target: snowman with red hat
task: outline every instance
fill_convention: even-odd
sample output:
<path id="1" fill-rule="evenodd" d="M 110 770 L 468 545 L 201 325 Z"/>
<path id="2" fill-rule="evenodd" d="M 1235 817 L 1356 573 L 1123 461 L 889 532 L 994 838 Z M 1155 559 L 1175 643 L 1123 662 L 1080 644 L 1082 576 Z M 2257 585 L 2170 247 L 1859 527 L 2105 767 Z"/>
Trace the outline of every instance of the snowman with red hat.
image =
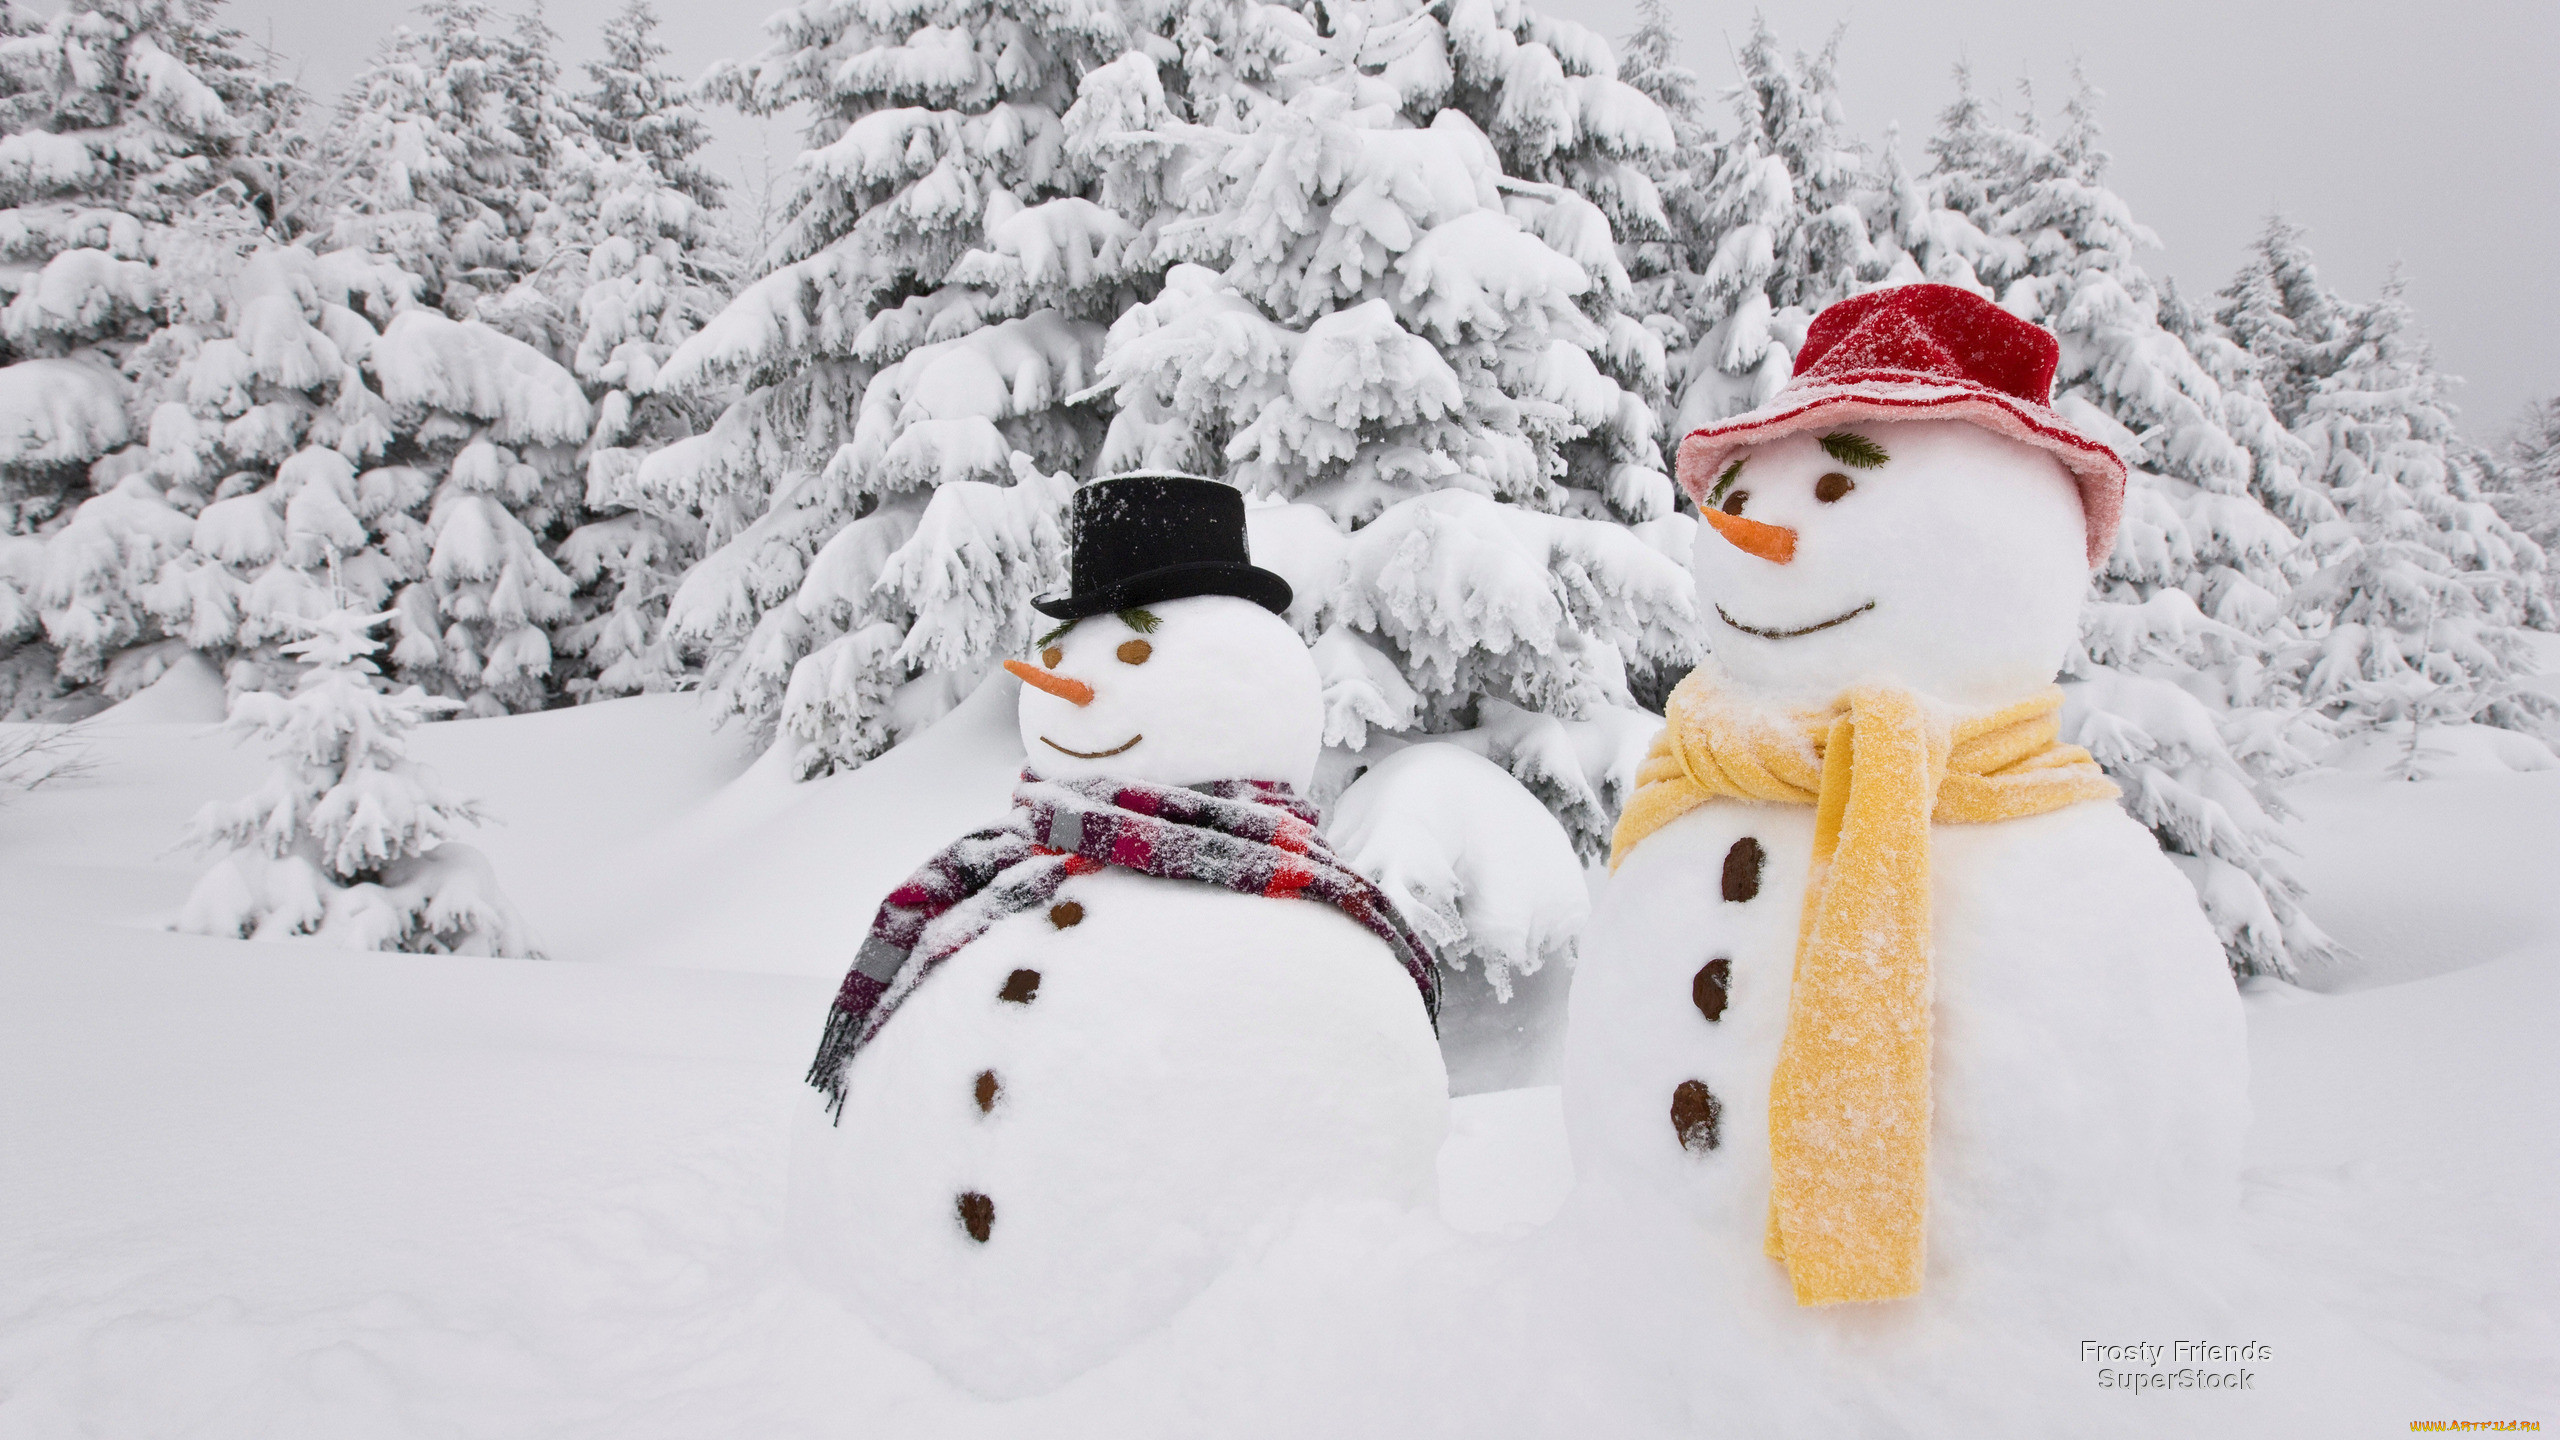
<path id="1" fill-rule="evenodd" d="M 844 980 L 808 1079 L 817 1090 L 795 1152 L 793 1226 L 804 1263 L 894 1342 L 978 1393 L 1009 1397 L 1047 1389 L 1109 1357 L 1186 1305 L 1258 1234 L 1319 1202 L 1427 1204 L 1446 1121 L 1447 1081 L 1435 1038 L 1436 961 L 1381 891 L 1333 854 L 1305 797 L 1322 743 L 1320 684 L 1313 658 L 1286 620 L 1288 582 L 1250 562 L 1241 493 L 1201 477 L 1143 473 L 1092 481 L 1073 496 L 1071 594 L 1034 604 L 1058 624 L 1006 668 L 1024 682 L 1017 713 L 1027 760 L 1008 824 L 961 838 L 889 895 Z"/>
<path id="2" fill-rule="evenodd" d="M 1789 385 L 1759 410 L 1693 432 L 1680 447 L 1679 480 L 1703 512 L 1692 562 L 1712 657 L 1680 684 L 1615 835 L 1611 879 L 1584 939 L 1570 1004 L 1563 1098 L 1585 1212 L 1638 1263 L 1692 1265 L 1702 1285 L 1695 1355 L 1744 1368 L 1781 1353 L 1829 1356 L 1844 1378 L 1819 1396 L 1782 1384 L 1728 1387 L 1721 1403 L 1745 1433 L 1859 1433 L 1926 1409 L 1926 1393 L 1979 1380 L 1949 1347 L 2038 1337 L 2087 1298 L 2121 1326 L 2156 1301 L 2164 1322 L 2221 1316 L 2198 1276 L 2228 1254 L 2248 1107 L 2242 1010 L 2220 948 L 2191 888 L 2084 750 L 2060 741 L 2057 674 L 2074 648 L 2088 576 L 2110 550 L 2127 480 L 2122 460 L 2054 411 L 2055 338 L 1967 290 L 1916 284 L 1841 301 L 1813 320 Z M 2089 1385 L 2065 1356 L 2044 1377 Z"/>

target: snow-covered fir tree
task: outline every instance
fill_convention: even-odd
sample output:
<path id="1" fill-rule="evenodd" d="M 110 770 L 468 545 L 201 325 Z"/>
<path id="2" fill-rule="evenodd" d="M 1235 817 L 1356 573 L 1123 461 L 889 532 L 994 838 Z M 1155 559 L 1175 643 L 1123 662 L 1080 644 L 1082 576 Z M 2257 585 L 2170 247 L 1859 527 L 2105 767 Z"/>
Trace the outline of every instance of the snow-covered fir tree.
<path id="1" fill-rule="evenodd" d="M 2303 608 L 2320 616 L 2298 657 L 2305 700 L 2352 730 L 2407 724 L 2414 736 L 2427 724 L 2475 721 L 2552 735 L 2553 704 L 2516 682 L 2534 668 L 2520 626 L 2553 627 L 2554 617 L 2540 547 L 2506 523 L 2477 491 L 2468 448 L 2455 431 L 2449 384 L 2418 335 L 2396 274 L 2375 303 L 2331 308 L 2345 312 L 2339 359 L 2306 393 L 2296 431 L 2313 450 L 2314 474 L 2342 516 L 2310 535 L 2323 568 L 2302 586 Z"/>
<path id="2" fill-rule="evenodd" d="M 194 458 L 149 445 L 152 416 L 199 321 L 209 317 L 227 255 L 271 213 L 274 171 L 258 153 L 291 95 L 244 56 L 238 34 L 213 24 L 211 5 L 182 0 L 81 0 L 40 21 L 13 10 L 0 42 L 0 352 L 0 529 L 16 537 L 0 585 L 0 714 L 18 714 L 85 684 L 111 699 L 152 678 L 147 665 L 115 666 L 118 657 L 157 638 L 139 592 L 182 545 L 192 509 L 204 499 Z M 29 532 L 54 531 L 38 546 Z"/>
<path id="3" fill-rule="evenodd" d="M 419 691 L 385 692 L 371 658 L 380 643 L 369 632 L 388 616 L 339 607 L 304 621 L 305 636 L 282 648 L 306 667 L 290 694 L 252 693 L 236 698 L 228 726 L 235 737 L 269 742 L 277 765 L 259 790 L 239 801 L 205 806 L 190 829 L 195 844 L 230 850 L 192 889 L 176 928 L 199 934 L 266 940 L 307 937 L 339 948 L 524 957 L 534 955 L 528 932 L 504 896 L 484 855 L 453 838 L 483 818 L 474 802 L 448 795 L 408 757 L 408 731 L 456 704 Z"/>
<path id="4" fill-rule="evenodd" d="M 761 58 L 714 73 L 714 90 L 755 113 L 814 112 L 797 186 L 768 269 L 658 370 L 659 391 L 695 396 L 736 381 L 746 392 L 704 433 L 651 455 L 635 479 L 644 494 L 702 517 L 712 550 L 673 597 L 666 630 L 700 662 L 716 702 L 762 731 L 787 735 L 803 775 L 862 762 L 939 715 L 1035 631 L 1027 601 L 1062 577 L 1065 474 L 1088 469 L 1102 417 L 1070 399 L 1088 387 L 1107 321 L 1137 297 L 1129 222 L 1092 201 L 1093 171 L 1067 145 L 1063 121 L 1081 79 L 1130 43 L 1119 9 L 1100 0 L 960 0 L 923 9 L 879 0 L 812 0 L 772 20 L 773 44 Z"/>
<path id="5" fill-rule="evenodd" d="M 590 435 L 592 414 L 573 376 L 529 346 L 477 321 L 456 321 L 415 301 L 423 283 L 372 252 L 267 246 L 243 267 L 223 316 L 228 332 L 207 337 L 179 373 L 187 403 L 163 405 L 153 420 L 154 449 L 222 476 L 180 554 L 140 594 L 172 636 L 223 661 L 234 692 L 278 683 L 276 646 L 338 599 L 393 613 L 395 673 L 480 715 L 544 706 L 561 695 L 551 636 L 570 618 L 573 584 L 549 555 L 575 522 L 580 492 L 574 452 Z"/>
<path id="6" fill-rule="evenodd" d="M 463 702 L 470 713 L 484 715 L 544 707 L 560 695 L 562 678 L 554 669 L 553 635 L 572 618 L 573 583 L 550 555 L 577 519 L 583 490 L 575 453 L 592 433 L 593 414 L 574 376 L 536 349 L 477 320 L 457 321 L 421 305 L 395 315 L 371 349 L 364 369 L 390 406 L 396 439 L 383 458 L 426 487 L 424 574 L 401 587 L 392 604 L 396 637 L 390 654 L 396 677 Z"/>
<path id="7" fill-rule="evenodd" d="M 2161 294 L 2135 256 L 2157 242 L 2105 183 L 2091 88 L 2083 81 L 2065 108 L 2057 135 L 2043 135 L 2031 110 L 2006 126 L 1964 88 L 1931 142 L 1937 195 L 1983 234 L 2014 246 L 1980 256 L 2003 306 L 2056 332 L 2062 344 L 2055 403 L 2067 417 L 2115 445 L 2133 466 L 2121 533 L 2086 614 L 2082 651 L 2066 676 L 2068 737 L 2088 747 L 2124 789 L 2126 808 L 2151 829 L 2193 882 L 2239 973 L 2290 976 L 2335 948 L 2299 906 L 2300 888 L 2283 866 L 2276 785 L 2309 765 L 2301 713 L 2267 662 L 2286 631 L 2296 537 L 2269 507 L 2316 510 L 2297 468 L 2300 455 L 2257 426 L 2257 448 L 2233 438 L 2234 416 L 2247 414 L 2161 319 Z"/>
<path id="8" fill-rule="evenodd" d="M 2349 324 L 2337 298 L 2321 284 L 2304 229 L 2280 214 L 2269 217 L 2235 277 L 2219 293 L 2214 322 L 2252 361 L 2256 377 L 2279 422 L 2291 427 L 2302 419 L 2312 389 L 2345 358 Z"/>
<path id="9" fill-rule="evenodd" d="M 1640 0 L 1638 26 L 1619 46 L 1619 78 L 1654 102 L 1670 124 L 1671 146 L 1649 167 L 1663 214 L 1659 230 L 1635 221 L 1622 232 L 1622 251 L 1632 284 L 1630 311 L 1639 317 L 1664 350 L 1663 395 L 1657 409 L 1657 442 L 1666 456 L 1673 454 L 1683 433 L 1677 400 L 1688 391 L 1691 369 L 1701 351 L 1698 342 L 1715 318 L 1704 280 L 1715 250 L 1710 195 L 1720 143 L 1708 116 L 1706 87 L 1698 74 L 1679 63 L 1679 38 L 1667 0 Z M 1659 709 L 1663 696 L 1646 689 L 1647 707 Z"/>
<path id="10" fill-rule="evenodd" d="M 1489 140 L 1531 227 L 1548 245 L 1585 268 L 1593 283 L 1576 300 L 1598 333 L 1587 353 L 1600 376 L 1660 418 L 1671 409 L 1668 362 L 1656 334 L 1645 327 L 1617 247 L 1620 237 L 1666 233 L 1670 224 L 1652 175 L 1671 160 L 1678 144 L 1669 120 L 1645 93 L 1622 80 L 1609 44 L 1597 33 L 1517 0 L 1445 6 L 1399 2 L 1374 6 L 1356 64 L 1397 78 L 1404 116 L 1415 125 L 1430 124 L 1444 108 L 1463 112 Z M 1584 508 L 1638 522 L 1659 513 L 1649 477 L 1668 469 L 1657 430 L 1640 437 L 1623 425 L 1583 419 L 1581 435 L 1562 442 L 1569 487 L 1609 497 L 1608 509 Z M 1452 79 L 1445 90 L 1407 78 L 1418 62 L 1428 64 L 1443 35 Z M 1347 9 L 1343 20 L 1326 19 L 1347 34 L 1362 17 Z"/>
<path id="11" fill-rule="evenodd" d="M 335 168 L 333 245 L 379 252 L 424 281 L 424 300 L 456 317 L 471 316 L 482 297 L 504 293 L 545 267 L 560 241 L 553 197 L 560 149 L 570 142 L 557 125 L 556 71 L 538 15 L 523 16 L 510 27 L 479 0 L 430 0 L 419 7 L 420 27 L 400 26 L 348 88 L 329 143 Z"/>
<path id="12" fill-rule="evenodd" d="M 1881 276 L 1887 262 L 1872 243 L 1863 202 L 1868 188 L 1863 155 L 1848 135 L 1836 80 L 1838 32 L 1819 55 L 1787 54 L 1764 20 L 1758 18 L 1735 60 L 1741 81 L 1732 94 L 1734 130 L 1717 148 L 1701 205 L 1710 245 L 1686 325 L 1695 337 L 1678 410 L 1680 432 L 1749 410 L 1772 396 L 1785 381 L 1812 315 Z"/>
<path id="13" fill-rule="evenodd" d="M 2291 428 L 2319 513 L 2287 517 L 2306 537 L 2320 570 L 2296 589 L 2294 610 L 2305 639 L 2286 648 L 2285 670 L 2306 701 L 2349 730 L 2480 720 L 2548 733 L 2540 702 L 2514 684 L 2530 655 L 2515 626 L 2552 623 L 2541 548 L 2501 519 L 2482 491 L 2499 467 L 2456 432 L 2446 378 L 2437 371 L 2395 282 L 2381 300 L 2368 306 L 2347 301 L 2324 286 L 2303 229 L 2275 215 L 2219 298 L 2216 332 L 2244 354 L 2278 421 Z"/>
<path id="14" fill-rule="evenodd" d="M 251 255 L 231 283 L 218 332 L 205 337 L 178 372 L 180 394 L 153 417 L 153 445 L 164 469 L 192 464 L 219 480 L 195 521 L 185 553 L 164 566 L 143 595 L 170 636 L 222 664 L 231 691 L 289 688 L 300 669 L 279 647 L 305 636 L 308 623 L 348 602 L 370 612 L 386 606 L 401 586 L 422 577 L 430 543 L 417 510 L 429 493 L 426 476 L 405 467 L 372 465 L 395 440 L 393 411 L 364 374 L 382 323 L 412 302 L 421 282 L 373 256 L 347 250 L 316 256 L 305 246 L 269 245 Z"/>
<path id="15" fill-rule="evenodd" d="M 2560 545 L 2560 395 L 2531 404 L 2519 419 L 2507 443 L 2503 462 L 2494 469 L 2490 499 L 2502 516 L 2548 552 Z"/>
<path id="16" fill-rule="evenodd" d="M 700 555 L 700 519 L 639 487 L 636 474 L 644 457 L 707 426 L 718 410 L 702 396 L 666 393 L 655 386 L 659 367 L 716 312 L 731 281 L 733 261 L 718 213 L 723 188 L 695 158 L 710 137 L 688 86 L 664 68 L 656 15 L 643 0 L 632 0 L 604 28 L 605 57 L 586 65 L 591 87 L 571 102 L 594 148 L 587 185 L 593 197 L 573 368 L 597 406 L 596 422 L 586 450 L 586 509 L 595 516 L 563 542 L 558 559 L 580 587 L 573 622 L 560 633 L 562 649 L 579 657 L 584 671 L 567 684 L 585 697 L 607 696 L 672 683 L 679 667 L 662 632 L 667 603 L 683 572 Z"/>
<path id="17" fill-rule="evenodd" d="M 1514 128 L 1549 134 L 1552 154 L 1643 154 L 1667 128 L 1648 100 L 1614 77 L 1605 46 L 1524 10 L 1434 10 L 1387 2 L 1328 10 L 1329 30 L 1284 7 L 1232 6 L 1229 27 L 1285 37 L 1292 52 L 1214 107 L 1164 86 L 1154 60 L 1134 54 L 1089 81 L 1069 133 L 1110 132 L 1115 194 L 1154 189 L 1181 207 L 1156 229 L 1157 254 L 1174 261 L 1161 294 L 1114 323 L 1101 374 L 1118 410 L 1101 456 L 1105 468 L 1168 466 L 1228 477 L 1251 495 L 1290 503 L 1255 512 L 1255 551 L 1290 575 L 1300 598 L 1294 615 L 1323 669 L 1336 775 L 1426 736 L 1456 741 L 1496 760 L 1541 798 L 1588 854 L 1597 849 L 1656 720 L 1634 707 L 1628 670 L 1679 672 L 1696 658 L 1688 578 L 1669 550 L 1691 522 L 1673 516 L 1649 405 L 1591 358 L 1620 346 L 1658 374 L 1653 337 L 1618 307 L 1628 285 L 1605 214 L 1557 184 L 1517 181 L 1470 107 L 1503 111 Z M 1532 82 L 1511 94 L 1442 49 L 1491 53 Z M 1479 93 L 1461 107 L 1447 77 L 1472 75 Z M 1615 124 L 1626 134 L 1576 138 L 1577 128 Z"/>

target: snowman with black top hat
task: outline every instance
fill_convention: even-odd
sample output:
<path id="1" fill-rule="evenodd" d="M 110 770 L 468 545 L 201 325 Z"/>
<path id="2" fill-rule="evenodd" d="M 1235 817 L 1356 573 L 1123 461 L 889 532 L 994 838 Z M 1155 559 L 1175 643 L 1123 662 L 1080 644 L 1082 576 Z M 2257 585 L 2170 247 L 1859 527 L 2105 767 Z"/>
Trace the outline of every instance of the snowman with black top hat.
<path id="1" fill-rule="evenodd" d="M 1071 594 L 1035 604 L 1058 623 L 1007 668 L 1023 681 L 1018 717 L 1027 759 L 1008 824 L 962 837 L 889 894 L 841 987 L 808 1080 L 820 1091 L 801 1133 L 792 1210 L 804 1260 L 893 1341 L 979 1393 L 1016 1396 L 1049 1388 L 1107 1358 L 1184 1307 L 1261 1231 L 1322 1200 L 1427 1203 L 1446 1120 L 1446 1077 L 1434 1035 L 1435 959 L 1380 891 L 1333 855 L 1304 796 L 1320 750 L 1322 715 L 1317 667 L 1288 622 L 1289 584 L 1250 562 L 1241 493 L 1197 476 L 1137 473 L 1090 482 L 1073 497 Z"/>

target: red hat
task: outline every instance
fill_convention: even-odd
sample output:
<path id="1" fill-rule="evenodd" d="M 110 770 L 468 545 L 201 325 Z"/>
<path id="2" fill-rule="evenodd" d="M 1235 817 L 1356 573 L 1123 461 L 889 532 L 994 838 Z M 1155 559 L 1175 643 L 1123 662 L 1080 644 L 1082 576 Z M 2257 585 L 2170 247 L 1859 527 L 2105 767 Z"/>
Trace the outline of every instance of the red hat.
<path id="1" fill-rule="evenodd" d="M 1678 447 L 1678 481 L 1702 507 L 1717 475 L 1736 451 L 1799 432 L 1861 420 L 1960 419 L 2050 452 L 2060 460 L 2079 486 L 2087 529 L 2087 558 L 2094 569 L 2112 547 L 2122 508 L 2127 469 L 2113 449 L 2073 428 L 2051 408 L 2051 389 L 2059 348 L 2053 334 L 1966 290 L 1941 284 L 1914 284 L 1864 293 L 1829 306 L 1812 321 L 1789 383 L 1758 410 L 1693 431 Z"/>

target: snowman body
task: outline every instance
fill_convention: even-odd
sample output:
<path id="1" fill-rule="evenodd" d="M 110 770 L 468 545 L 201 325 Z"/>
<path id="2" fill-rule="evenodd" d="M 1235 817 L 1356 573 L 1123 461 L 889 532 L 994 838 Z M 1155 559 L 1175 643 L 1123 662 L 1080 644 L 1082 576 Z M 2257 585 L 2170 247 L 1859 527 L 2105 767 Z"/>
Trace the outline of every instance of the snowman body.
<path id="1" fill-rule="evenodd" d="M 2232 1215 L 2247 1108 L 2242 1018 L 2221 950 L 2186 881 L 2149 834 L 2109 802 L 2089 801 L 2049 814 L 1990 824 L 1932 826 L 1932 1123 L 1923 1304 L 2008 1277 L 2040 1286 L 2146 1266 Z M 1784 1325 L 1821 1322 L 1795 1305 L 1782 1265 L 1762 1254 L 1771 1182 L 1768 1098 L 1783 1036 L 1814 835 L 1811 808 L 1717 800 L 1672 821 L 1626 858 L 1594 914 L 1572 992 L 1564 1077 L 1566 1114 L 1579 1175 L 1696 1236 L 1715 1259 L 1719 1293 Z M 1684 1085 L 1712 1099 L 1713 1136 L 1693 1123 L 1702 1101 L 1679 1102 Z"/>
<path id="2" fill-rule="evenodd" d="M 793 1216 L 803 1262 L 894 1342 L 969 1388 L 995 1397 L 1037 1393 L 1101 1362 L 1177 1313 L 1262 1233 L 1317 1204 L 1429 1205 L 1447 1108 L 1445 1072 L 1421 997 L 1389 946 L 1331 905 L 1107 868 L 1068 879 L 1047 906 L 1004 918 L 929 974 L 848 1068 L 840 1119 L 812 1103 L 797 1144 Z M 1242 600 L 1204 596 L 1154 607 L 1143 635 L 1110 615 L 1084 620 L 1048 654 L 1045 672 L 1091 680 L 1083 704 L 1027 687 L 1020 710 L 1032 766 L 1045 776 L 1120 775 L 1173 785 L 1233 776 L 1305 782 L 1317 745 L 1314 666 L 1286 623 Z"/>
<path id="3" fill-rule="evenodd" d="M 1772 1179 L 1768 1103 L 1788 1013 L 1813 852 L 1814 808 L 1715 798 L 1669 822 L 1621 858 L 1585 935 L 1570 1002 L 1563 1096 L 1583 1205 L 1610 1245 L 1700 1266 L 1708 1349 L 1739 1368 L 1805 1354 L 1856 1355 L 1850 1388 L 1872 1396 L 1899 1384 L 1905 1404 L 1949 1374 L 1948 1337 L 1967 1334 L 1978 1359 L 2000 1334 L 2037 1335 L 2228 1254 L 2248 1112 L 2243 1017 L 2220 947 L 2187 879 L 2119 805 L 2098 799 L 2019 819 L 1930 825 L 1930 1105 L 1923 1280 L 1917 1296 L 1870 1305 L 1799 1307 L 1783 1264 L 1765 1253 Z M 1948 717 L 2017 703 L 2049 684 L 2071 646 L 2086 580 L 2085 527 L 2070 477 L 2045 452 L 1956 420 L 1856 425 L 1856 444 L 1799 433 L 1752 449 L 1729 474 L 1693 558 L 1720 693 L 1772 712 L 1818 711 L 1855 686 L 1894 686 Z"/>

